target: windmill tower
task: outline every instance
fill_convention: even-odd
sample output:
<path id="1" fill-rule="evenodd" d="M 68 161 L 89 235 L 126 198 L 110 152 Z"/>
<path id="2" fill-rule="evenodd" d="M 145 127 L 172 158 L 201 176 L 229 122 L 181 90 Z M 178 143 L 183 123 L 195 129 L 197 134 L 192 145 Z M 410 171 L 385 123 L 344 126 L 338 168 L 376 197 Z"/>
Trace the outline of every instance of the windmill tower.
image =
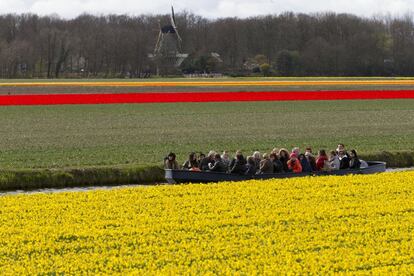
<path id="1" fill-rule="evenodd" d="M 153 53 L 148 55 L 156 64 L 157 75 L 164 74 L 168 74 L 177 73 L 178 69 L 182 63 L 188 56 L 188 54 L 182 53 L 182 39 L 178 31 L 175 16 L 174 9 L 172 6 L 171 9 L 170 24 L 162 26 L 159 22 L 159 33 L 157 41 Z"/>

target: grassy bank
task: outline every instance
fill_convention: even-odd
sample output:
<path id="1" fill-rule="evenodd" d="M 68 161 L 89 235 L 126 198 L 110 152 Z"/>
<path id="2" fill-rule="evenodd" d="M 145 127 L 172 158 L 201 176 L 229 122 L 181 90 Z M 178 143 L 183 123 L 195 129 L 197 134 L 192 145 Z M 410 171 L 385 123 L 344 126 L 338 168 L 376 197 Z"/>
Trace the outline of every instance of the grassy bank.
<path id="1" fill-rule="evenodd" d="M 63 188 L 76 187 L 99 186 L 127 185 L 130 184 L 152 184 L 165 182 L 164 175 L 164 171 L 159 166 L 144 166 L 142 167 L 92 167 L 81 169 L 42 169 L 0 170 L 0 191 L 17 190 L 28 190 L 50 188 Z M 388 167 L 395 168 L 414 167 L 414 151 L 409 152 L 384 152 L 361 155 L 361 159 L 372 161 L 382 161 L 387 162 Z"/>
<path id="2" fill-rule="evenodd" d="M 92 167 L 81 169 L 42 169 L 0 170 L 0 191 L 17 190 L 30 190 L 48 188 L 64 188 L 75 187 L 98 186 L 108 186 L 119 185 L 157 183 L 165 181 L 163 171 L 160 167 L 154 166 L 149 166 L 145 167 Z"/>

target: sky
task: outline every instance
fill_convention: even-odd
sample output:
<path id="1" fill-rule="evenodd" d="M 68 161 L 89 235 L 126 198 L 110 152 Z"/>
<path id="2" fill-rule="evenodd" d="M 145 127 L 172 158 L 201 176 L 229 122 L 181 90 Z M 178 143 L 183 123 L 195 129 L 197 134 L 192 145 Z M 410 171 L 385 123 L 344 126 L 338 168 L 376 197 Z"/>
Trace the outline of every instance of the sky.
<path id="1" fill-rule="evenodd" d="M 342 13 L 352 13 L 357 15 L 369 17 L 375 15 L 385 15 L 402 16 L 414 12 L 414 0 L 327 0 L 323 1 L 319 0 L 310 1 L 302 0 L 206 0 L 202 1 L 190 0 L 72 0 L 0 0 L 0 13 L 33 13 L 41 15 L 45 15 L 56 14 L 64 18 L 73 18 L 83 13 L 98 14 L 127 14 L 131 15 L 150 14 L 164 14 L 169 13 L 169 7 L 172 3 L 178 12 L 184 10 L 209 18 L 230 17 L 239 17 L 243 18 L 251 16 L 270 14 L 278 14 L 287 11 L 300 12 L 307 13 L 328 11 Z"/>

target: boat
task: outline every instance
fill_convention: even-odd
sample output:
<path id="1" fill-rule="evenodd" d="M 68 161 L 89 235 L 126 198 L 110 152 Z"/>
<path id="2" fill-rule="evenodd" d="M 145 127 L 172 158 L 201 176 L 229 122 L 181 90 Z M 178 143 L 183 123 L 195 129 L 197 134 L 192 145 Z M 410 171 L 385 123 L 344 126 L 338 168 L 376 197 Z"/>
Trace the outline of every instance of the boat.
<path id="1" fill-rule="evenodd" d="M 386 163 L 377 161 L 368 161 L 368 167 L 355 170 L 348 169 L 344 170 L 327 171 L 307 173 L 289 173 L 267 174 L 259 174 L 251 176 L 246 175 L 225 173 L 204 171 L 201 172 L 184 170 L 175 170 L 165 169 L 165 178 L 169 184 L 199 183 L 225 182 L 233 182 L 251 180 L 256 180 L 279 179 L 313 176 L 323 176 L 336 175 L 338 176 L 364 174 L 372 174 L 381 173 L 386 171 Z"/>

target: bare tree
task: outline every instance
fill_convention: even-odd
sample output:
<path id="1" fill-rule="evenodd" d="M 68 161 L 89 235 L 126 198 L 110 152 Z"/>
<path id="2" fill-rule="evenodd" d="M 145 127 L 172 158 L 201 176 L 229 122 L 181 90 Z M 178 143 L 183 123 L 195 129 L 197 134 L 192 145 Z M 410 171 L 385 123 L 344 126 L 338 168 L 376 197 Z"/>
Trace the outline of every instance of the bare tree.
<path id="1" fill-rule="evenodd" d="M 220 70 L 224 73 L 238 75 L 261 74 L 260 65 L 265 64 L 270 67 L 266 74 L 319 76 L 324 75 L 339 76 L 402 75 L 414 75 L 414 21 L 412 15 L 400 17 L 381 17 L 363 18 L 348 14 L 323 13 L 307 14 L 284 13 L 279 15 L 258 16 L 245 19 L 233 18 L 223 18 L 212 20 L 190 13 L 185 12 L 177 15 L 177 22 L 183 41 L 183 52 L 190 53 L 190 58 L 186 63 L 185 70 Z M 39 16 L 30 14 L 14 15 L 0 15 L 0 75 L 4 78 L 20 78 L 43 77 L 47 78 L 76 77 L 112 78 L 117 77 L 139 77 L 151 71 L 152 65 L 148 56 L 153 50 L 157 38 L 159 21 L 168 20 L 168 15 L 144 16 L 109 15 L 103 16 L 95 16 L 84 14 L 72 20 L 67 20 L 54 16 Z M 218 52 L 223 63 L 218 67 L 208 59 L 208 53 Z M 255 64 L 259 55 L 261 64 Z"/>

